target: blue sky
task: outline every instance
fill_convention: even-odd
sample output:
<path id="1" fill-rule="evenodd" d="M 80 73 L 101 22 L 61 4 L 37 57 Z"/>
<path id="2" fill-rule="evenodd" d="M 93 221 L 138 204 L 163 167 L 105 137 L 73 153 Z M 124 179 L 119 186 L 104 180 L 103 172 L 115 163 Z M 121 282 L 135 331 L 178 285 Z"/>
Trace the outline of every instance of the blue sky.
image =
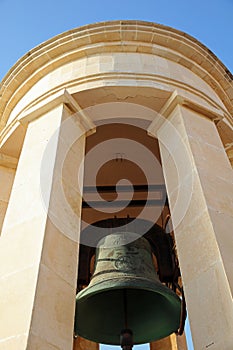
<path id="1" fill-rule="evenodd" d="M 44 41 L 62 32 L 85 24 L 107 20 L 120 19 L 135 19 L 151 21 L 174 27 L 190 34 L 199 40 L 215 53 L 229 69 L 233 73 L 233 27 L 232 23 L 233 13 L 233 0 L 198 0 L 194 1 L 176 0 L 119 0 L 115 1 L 103 0 L 69 0 L 65 1 L 57 0 L 42 0 L 38 1 L 24 0 L 18 1 L 0 0 L 0 31 L 1 35 L 0 40 L 1 55 L 0 64 L 0 81 L 13 64 L 23 55 L 32 48 Z"/>
<path id="2" fill-rule="evenodd" d="M 119 0 L 115 1 L 99 0 L 69 0 L 65 1 L 57 0 L 42 0 L 35 2 L 31 0 L 12 1 L 8 0 L 0 0 L 0 46 L 1 50 L 0 63 L 0 81 L 14 63 L 23 55 L 32 48 L 52 37 L 67 30 L 87 24 L 102 21 L 120 19 L 134 19 L 150 21 L 170 26 L 185 32 L 193 36 L 204 44 L 217 55 L 220 60 L 221 60 L 233 74 L 233 0 L 198 0 L 194 1 L 174 0 L 145 0 L 141 1 L 133 0 Z M 193 349 L 189 336 L 189 350 Z"/>

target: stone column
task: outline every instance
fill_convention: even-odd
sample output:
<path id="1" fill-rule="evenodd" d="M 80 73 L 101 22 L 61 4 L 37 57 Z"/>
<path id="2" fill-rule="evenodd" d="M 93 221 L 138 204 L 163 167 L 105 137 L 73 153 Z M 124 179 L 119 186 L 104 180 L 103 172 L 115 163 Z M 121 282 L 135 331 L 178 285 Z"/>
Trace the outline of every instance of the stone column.
<path id="1" fill-rule="evenodd" d="M 150 350 L 187 350 L 186 340 L 185 338 L 185 334 L 184 334 L 181 336 L 177 336 L 174 334 L 173 334 L 168 337 L 164 338 L 154 342 L 150 343 Z"/>
<path id="2" fill-rule="evenodd" d="M 195 112 L 193 104 L 190 108 L 178 103 L 175 107 L 167 106 L 163 111 L 165 117 L 158 124 L 156 120 L 150 127 L 149 133 L 157 136 L 160 146 L 162 163 L 172 217 L 177 248 L 193 340 L 195 349 L 228 350 L 233 349 L 233 305 L 232 301 L 233 279 L 233 236 L 232 232 L 233 222 L 233 172 L 214 123 L 207 115 L 212 115 L 205 110 L 198 106 Z"/>
<path id="3" fill-rule="evenodd" d="M 98 350 L 99 348 L 99 344 L 88 340 L 81 337 L 78 337 L 74 339 L 73 350 Z"/>
<path id="4" fill-rule="evenodd" d="M 188 350 L 187 346 L 186 337 L 185 333 L 184 333 L 180 336 L 176 336 L 177 348 L 179 350 Z"/>
<path id="5" fill-rule="evenodd" d="M 70 100 L 62 96 L 28 115 L 24 117 L 29 124 L 17 169 L 3 228 L 0 243 L 0 308 L 1 312 L 0 333 L 0 350 L 12 350 L 71 350 L 73 346 L 73 332 L 78 256 L 78 248 L 82 195 L 82 176 L 87 120 L 83 121 L 81 115 L 75 116 L 74 111 L 68 108 Z"/>

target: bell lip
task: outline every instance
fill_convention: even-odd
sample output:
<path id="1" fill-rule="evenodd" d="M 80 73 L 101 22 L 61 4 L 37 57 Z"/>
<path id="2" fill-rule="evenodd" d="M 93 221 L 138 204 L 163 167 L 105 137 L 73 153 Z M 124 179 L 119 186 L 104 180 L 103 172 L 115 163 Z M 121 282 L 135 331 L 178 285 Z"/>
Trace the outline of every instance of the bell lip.
<path id="1" fill-rule="evenodd" d="M 97 294 L 103 292 L 120 289 L 136 289 L 145 290 L 158 293 L 169 300 L 169 294 L 172 298 L 174 307 L 180 308 L 180 314 L 181 312 L 181 300 L 177 294 L 169 288 L 164 285 L 159 281 L 153 281 L 143 278 L 132 278 L 127 281 L 123 279 L 115 278 L 116 282 L 114 279 L 111 279 L 111 286 L 109 286 L 109 280 L 102 281 L 92 286 L 87 287 L 78 293 L 76 297 L 76 317 L 78 317 L 78 304 L 84 302 L 90 295 L 92 296 Z M 104 342 L 100 339 L 96 337 L 92 338 L 85 334 L 81 331 L 76 333 L 80 336 L 86 339 L 99 343 L 119 346 L 119 343 L 112 341 Z M 179 327 L 179 323 L 170 333 L 160 337 L 151 337 L 147 342 L 152 342 L 163 338 L 177 331 Z M 134 345 L 144 344 L 146 342 L 139 341 L 135 341 Z M 143 286 L 138 285 L 139 280 L 143 282 Z M 166 289 L 166 295 L 163 294 Z M 120 282 L 120 287 L 118 286 Z"/>
<path id="2" fill-rule="evenodd" d="M 90 294 L 94 295 L 103 292 L 101 291 L 106 291 L 114 289 L 142 289 L 158 293 L 165 297 L 164 293 L 164 289 L 166 289 L 167 293 L 175 298 L 181 305 L 181 300 L 177 294 L 159 281 L 152 281 L 148 279 L 141 277 L 136 277 L 126 276 L 121 278 L 117 277 L 110 280 L 107 279 L 96 283 L 92 286 L 88 286 L 79 292 L 76 296 L 76 303 L 80 302 L 85 301 L 86 298 L 90 296 Z M 143 287 L 138 283 L 143 282 Z M 108 285 L 111 280 L 111 286 Z M 120 283 L 120 288 L 119 286 Z"/>
<path id="3" fill-rule="evenodd" d="M 85 301 L 89 297 L 100 293 L 109 291 L 113 290 L 130 289 L 135 289 L 146 290 L 151 292 L 155 292 L 162 295 L 162 296 L 170 301 L 169 295 L 172 299 L 173 306 L 179 308 L 181 313 L 181 300 L 177 294 L 159 281 L 152 281 L 145 278 L 139 277 L 141 278 L 133 277 L 127 279 L 127 281 L 123 278 L 111 278 L 111 286 L 109 286 L 110 280 L 106 280 L 99 282 L 92 286 L 88 286 L 77 294 L 76 299 L 76 314 L 75 319 L 78 318 L 78 305 Z M 115 341 L 111 341 L 105 342 L 97 337 L 91 338 L 81 330 L 78 333 L 78 326 L 77 329 L 77 334 L 82 337 L 92 341 L 99 342 L 110 345 L 120 345 Z M 147 342 L 156 341 L 177 331 L 179 327 L 178 323 L 176 328 L 174 325 L 174 328 L 170 333 L 160 337 L 151 337 Z M 135 341 L 134 345 L 144 344 L 145 342 L 139 341 Z M 140 286 L 139 282 L 142 282 L 144 286 Z M 164 295 L 165 289 L 166 293 Z"/>

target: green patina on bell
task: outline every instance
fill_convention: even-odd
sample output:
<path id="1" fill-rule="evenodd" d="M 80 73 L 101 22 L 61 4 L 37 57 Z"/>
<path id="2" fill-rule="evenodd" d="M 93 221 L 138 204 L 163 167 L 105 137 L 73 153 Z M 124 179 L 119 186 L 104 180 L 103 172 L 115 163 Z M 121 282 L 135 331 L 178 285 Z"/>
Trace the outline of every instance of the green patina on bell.
<path id="1" fill-rule="evenodd" d="M 151 249 L 150 245 L 146 239 L 134 233 L 124 232 L 109 235 L 100 241 L 96 253 L 95 270 L 90 283 L 87 287 L 77 294 L 76 300 L 75 333 L 80 336 L 98 343 L 118 345 L 122 329 L 128 329 L 132 330 L 134 339 L 134 344 L 140 344 L 150 342 L 165 337 L 178 330 L 180 322 L 181 306 L 181 302 L 179 298 L 173 291 L 162 284 L 159 280 L 153 264 Z"/>

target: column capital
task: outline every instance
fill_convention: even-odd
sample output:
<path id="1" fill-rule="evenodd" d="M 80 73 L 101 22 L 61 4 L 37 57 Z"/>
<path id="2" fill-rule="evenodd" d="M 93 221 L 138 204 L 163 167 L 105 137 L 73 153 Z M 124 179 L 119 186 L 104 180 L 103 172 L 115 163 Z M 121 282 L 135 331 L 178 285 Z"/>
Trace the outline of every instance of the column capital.
<path id="1" fill-rule="evenodd" d="M 28 109 L 25 110 L 18 118 L 19 122 L 24 125 L 29 123 L 34 120 L 38 118 L 49 111 L 59 106 L 59 105 L 63 105 L 67 107 L 74 116 L 77 115 L 79 122 L 84 129 L 88 134 L 95 132 L 96 127 L 88 115 L 84 113 L 83 109 L 66 89 L 63 89 L 52 95 L 40 101 Z"/>
<path id="2" fill-rule="evenodd" d="M 164 122 L 170 116 L 174 109 L 178 106 L 183 106 L 194 111 L 199 114 L 208 118 L 214 121 L 218 121 L 223 119 L 225 115 L 224 111 L 215 107 L 210 105 L 206 106 L 200 104 L 180 94 L 175 90 L 160 111 L 154 120 L 152 121 L 147 130 L 149 135 L 153 137 L 156 137 L 157 132 Z"/>

